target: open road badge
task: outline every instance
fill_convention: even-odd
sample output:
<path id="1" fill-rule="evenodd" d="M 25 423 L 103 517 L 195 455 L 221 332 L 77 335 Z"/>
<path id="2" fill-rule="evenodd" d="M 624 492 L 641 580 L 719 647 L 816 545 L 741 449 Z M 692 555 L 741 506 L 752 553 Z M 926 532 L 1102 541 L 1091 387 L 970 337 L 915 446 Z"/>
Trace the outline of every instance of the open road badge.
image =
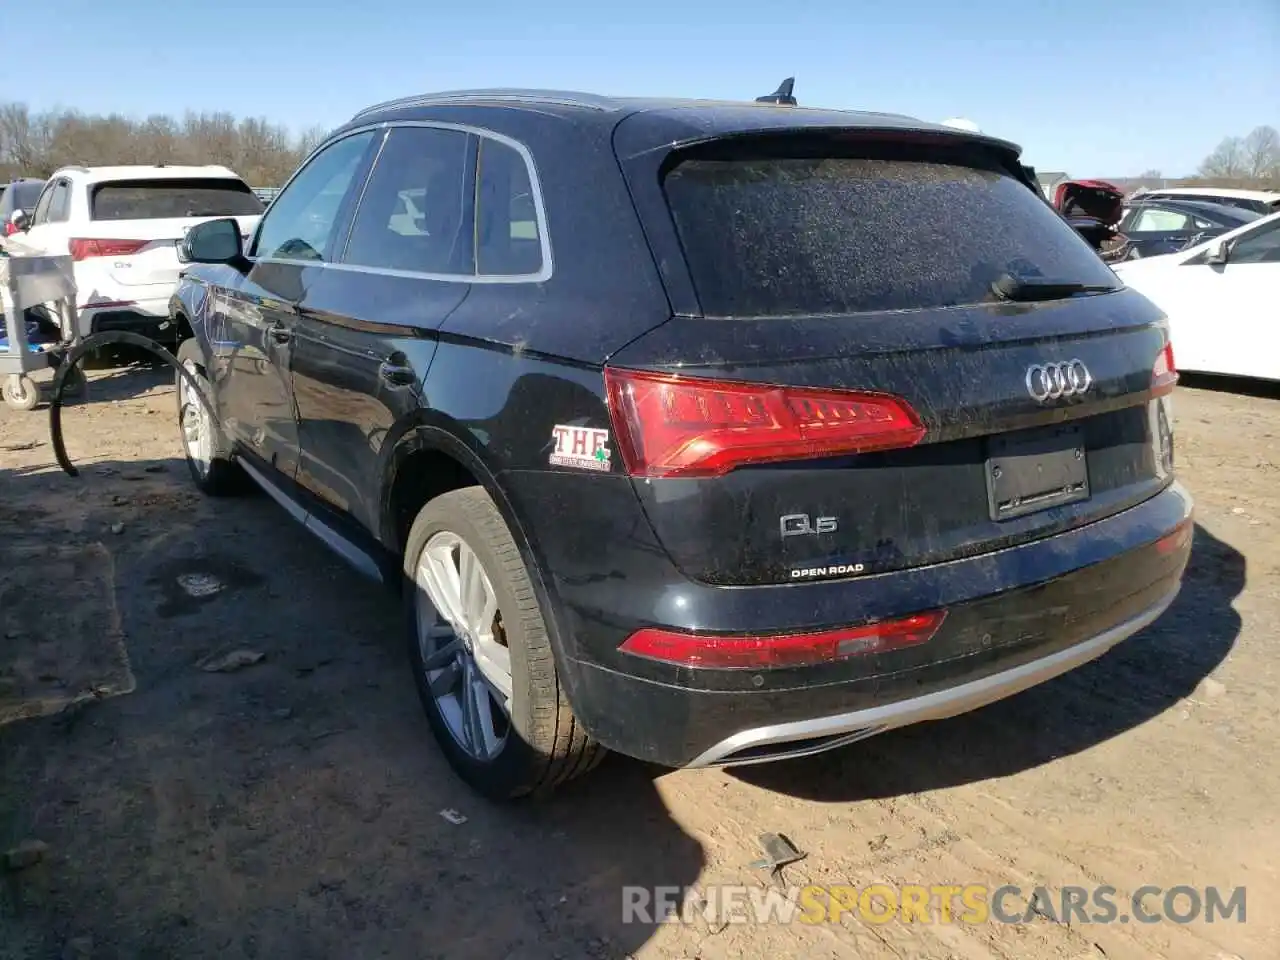
<path id="1" fill-rule="evenodd" d="M 612 453 L 609 445 L 609 431 L 602 429 L 588 428 L 557 424 L 553 428 L 554 447 L 549 459 L 552 465 L 608 472 L 611 468 Z"/>

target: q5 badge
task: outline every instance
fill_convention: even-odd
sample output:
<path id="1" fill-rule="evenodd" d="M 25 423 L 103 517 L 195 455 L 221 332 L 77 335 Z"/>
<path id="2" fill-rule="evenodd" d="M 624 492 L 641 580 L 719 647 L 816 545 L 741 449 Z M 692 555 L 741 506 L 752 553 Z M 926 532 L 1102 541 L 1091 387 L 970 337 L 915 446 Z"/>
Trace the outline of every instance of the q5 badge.
<path id="1" fill-rule="evenodd" d="M 610 470 L 612 453 L 609 444 L 609 434 L 607 430 L 556 424 L 553 428 L 554 447 L 549 459 L 552 465 L 606 472 Z"/>

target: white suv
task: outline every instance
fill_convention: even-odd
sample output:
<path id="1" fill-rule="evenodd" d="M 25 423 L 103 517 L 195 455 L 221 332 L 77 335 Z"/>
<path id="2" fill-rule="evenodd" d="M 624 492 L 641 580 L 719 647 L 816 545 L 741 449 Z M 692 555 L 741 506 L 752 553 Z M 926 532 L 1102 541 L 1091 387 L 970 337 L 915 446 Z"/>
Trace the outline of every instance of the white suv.
<path id="1" fill-rule="evenodd" d="M 169 302 L 182 269 L 176 246 L 190 227 L 207 219 L 235 217 L 246 237 L 254 231 L 264 206 L 246 182 L 223 166 L 141 166 L 65 167 L 51 174 L 23 230 L 8 239 L 16 251 L 70 256 L 74 259 L 81 334 L 126 328 L 159 339 L 172 339 L 173 332 L 169 326 Z"/>

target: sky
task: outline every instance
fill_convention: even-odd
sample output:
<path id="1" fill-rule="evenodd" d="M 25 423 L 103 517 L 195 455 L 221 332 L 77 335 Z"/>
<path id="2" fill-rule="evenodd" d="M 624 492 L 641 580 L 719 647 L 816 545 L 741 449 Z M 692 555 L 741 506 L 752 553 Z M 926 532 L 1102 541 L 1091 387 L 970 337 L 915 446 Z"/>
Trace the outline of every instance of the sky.
<path id="1" fill-rule="evenodd" d="M 414 93 L 493 86 L 555 88 L 609 94 L 746 99 L 772 92 L 784 77 L 796 76 L 796 96 L 803 105 L 904 113 L 925 119 L 970 118 L 985 131 L 1021 144 L 1028 164 L 1077 176 L 1130 176 L 1154 168 L 1169 176 L 1187 175 L 1225 138 L 1267 123 L 1280 128 L 1280 0 L 646 0 L 543 0 L 539 3 L 481 0 L 448 4 L 417 0 L 0 0 L 0 101 L 22 101 L 35 110 L 57 107 L 134 116 L 213 109 L 270 119 L 298 131 L 314 126 L 335 127 L 368 104 Z M 10 38 L 25 37 L 40 54 L 36 59 L 13 54 Z"/>

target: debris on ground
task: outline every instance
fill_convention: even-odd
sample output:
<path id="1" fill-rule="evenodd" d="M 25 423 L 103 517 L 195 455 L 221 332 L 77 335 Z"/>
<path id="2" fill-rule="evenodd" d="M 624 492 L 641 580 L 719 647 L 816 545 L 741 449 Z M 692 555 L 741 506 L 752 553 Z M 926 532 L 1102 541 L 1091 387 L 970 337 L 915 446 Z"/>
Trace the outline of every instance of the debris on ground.
<path id="1" fill-rule="evenodd" d="M 42 445 L 43 441 L 37 440 L 30 440 L 21 442 L 7 444 L 0 446 L 0 450 L 7 452 L 16 452 L 34 449 Z"/>
<path id="2" fill-rule="evenodd" d="M 187 573 L 177 576 L 176 581 L 186 594 L 194 598 L 201 598 L 211 596 L 225 589 L 222 581 L 213 575 L 204 573 Z"/>
<path id="3" fill-rule="evenodd" d="M 124 532 L 125 526 L 123 522 L 115 522 L 110 525 L 110 530 L 112 534 L 119 535 Z"/>
<path id="4" fill-rule="evenodd" d="M 1197 692 L 1203 696 L 1210 699 L 1216 698 L 1222 696 L 1226 691 L 1225 685 L 1219 681 L 1211 677 L 1206 677 L 1200 683 L 1197 688 Z"/>
<path id="5" fill-rule="evenodd" d="M 244 649 L 237 649 L 221 655 L 215 655 L 200 662 L 199 667 L 206 672 L 232 672 L 259 663 L 265 659 L 265 654 L 259 651 Z"/>
<path id="6" fill-rule="evenodd" d="M 751 863 L 751 868 L 768 870 L 775 879 L 783 867 L 806 858 L 807 854 L 798 850 L 789 838 L 782 834 L 774 833 L 762 833 L 759 839 L 766 856 Z"/>
<path id="7" fill-rule="evenodd" d="M 461 825 L 466 823 L 468 818 L 456 810 L 451 808 L 446 808 L 439 811 L 439 815 L 448 822 L 454 825 Z"/>
<path id="8" fill-rule="evenodd" d="M 4 856 L 4 864 L 6 869 L 14 872 L 24 870 L 42 861 L 48 849 L 48 845 L 42 841 L 34 839 L 27 839 L 7 851 Z"/>

